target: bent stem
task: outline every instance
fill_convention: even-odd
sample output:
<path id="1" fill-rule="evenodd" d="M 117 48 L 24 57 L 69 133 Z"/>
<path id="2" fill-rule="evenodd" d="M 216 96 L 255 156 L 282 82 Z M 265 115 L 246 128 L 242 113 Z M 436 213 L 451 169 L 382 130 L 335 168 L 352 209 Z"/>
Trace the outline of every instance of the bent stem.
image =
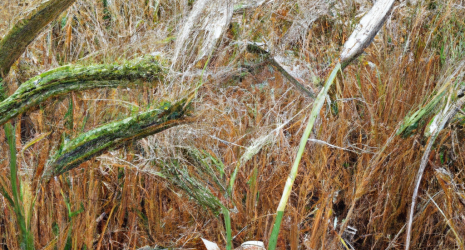
<path id="1" fill-rule="evenodd" d="M 430 138 L 426 149 L 422 157 L 419 169 L 416 176 L 414 190 L 412 197 L 412 201 L 409 214 L 407 228 L 407 232 L 405 244 L 405 249 L 408 250 L 410 246 L 410 242 L 411 238 L 413 221 L 415 209 L 416 199 L 417 199 L 421 181 L 425 170 L 428 163 L 429 157 L 434 143 L 440 133 L 448 123 L 457 113 L 465 103 L 465 98 L 463 97 L 463 93 L 465 90 L 460 90 L 459 98 L 456 103 L 441 119 L 440 125 L 433 135 Z M 459 244 L 463 246 L 459 238 Z"/>
<path id="2" fill-rule="evenodd" d="M 291 192 L 292 188 L 294 182 L 298 171 L 298 167 L 300 163 L 307 141 L 311 133 L 314 124 L 324 103 L 325 98 L 329 89 L 333 83 L 337 75 L 338 71 L 341 71 L 341 65 L 342 64 L 338 63 L 333 70 L 331 74 L 327 80 L 323 88 L 318 95 L 316 99 L 306 128 L 302 137 L 299 145 L 299 149 L 290 173 L 286 182 L 280 202 L 277 211 L 277 216 L 273 228 L 268 246 L 268 250 L 275 250 L 279 233 L 281 223 L 283 216 L 284 211 Z"/>

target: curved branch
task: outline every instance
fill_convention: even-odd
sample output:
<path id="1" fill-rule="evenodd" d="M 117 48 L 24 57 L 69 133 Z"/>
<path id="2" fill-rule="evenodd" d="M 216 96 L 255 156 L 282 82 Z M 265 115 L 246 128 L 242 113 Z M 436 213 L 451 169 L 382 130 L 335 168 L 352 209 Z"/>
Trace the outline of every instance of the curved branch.
<path id="1" fill-rule="evenodd" d="M 78 166 L 83 162 L 101 154 L 110 149 L 117 148 L 131 142 L 160 132 L 172 127 L 190 122 L 185 116 L 188 110 L 186 107 L 188 100 L 184 99 L 172 105 L 168 103 L 164 103 L 157 109 L 149 111 L 115 122 L 100 127 L 82 134 L 64 145 L 58 151 L 47 163 L 47 168 L 43 175 L 44 179 L 47 180 L 51 177 L 60 175 Z"/>
<path id="2" fill-rule="evenodd" d="M 125 86 L 143 81 L 148 81 L 163 80 L 166 71 L 154 57 L 149 56 L 144 58 L 138 59 L 124 64 L 98 65 L 84 67 L 82 66 L 63 66 L 44 73 L 29 80 L 21 85 L 15 92 L 15 93 L 0 103 L 0 125 L 36 106 L 50 97 L 63 95 L 72 91 L 79 91 L 98 88 Z"/>
<path id="3" fill-rule="evenodd" d="M 421 159 L 420 167 L 419 168 L 415 179 L 414 190 L 408 218 L 407 229 L 407 233 L 405 243 L 405 249 L 408 250 L 409 249 L 412 231 L 412 226 L 414 217 L 416 200 L 417 199 L 420 186 L 423 175 L 430 158 L 429 157 L 434 143 L 436 139 L 440 133 L 444 128 L 451 120 L 461 109 L 461 107 L 465 104 L 465 100 L 464 95 L 465 89 L 458 90 L 458 99 L 455 104 L 442 114 L 438 114 L 440 115 L 438 124 L 439 124 L 438 128 L 434 132 L 429 139 L 429 141 Z M 459 242 L 463 250 L 463 244 L 461 243 L 460 238 L 458 238 Z"/>
<path id="4" fill-rule="evenodd" d="M 36 37 L 41 30 L 49 23 L 75 2 L 75 0 L 49 0 L 43 2 L 37 7 L 29 11 L 24 18 L 19 21 L 12 27 L 8 33 L 0 42 L 0 76 L 6 76 L 14 62 L 19 58 L 26 48 Z"/>

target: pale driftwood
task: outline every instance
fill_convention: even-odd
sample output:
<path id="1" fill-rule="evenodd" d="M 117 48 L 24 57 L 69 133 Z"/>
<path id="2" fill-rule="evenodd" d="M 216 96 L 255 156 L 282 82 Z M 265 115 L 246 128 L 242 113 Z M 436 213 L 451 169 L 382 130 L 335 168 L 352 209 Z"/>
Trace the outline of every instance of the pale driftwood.
<path id="1" fill-rule="evenodd" d="M 194 3 L 193 8 L 183 26 L 177 38 L 172 61 L 172 68 L 176 70 L 186 70 L 197 62 L 206 60 L 216 48 L 218 44 L 221 40 L 231 21 L 233 13 L 233 5 L 231 0 L 215 0 L 211 1 L 205 0 L 199 0 Z"/>
<path id="2" fill-rule="evenodd" d="M 249 241 L 242 243 L 240 247 L 235 249 L 236 250 L 266 250 L 264 243 L 261 241 Z"/>
<path id="3" fill-rule="evenodd" d="M 219 246 L 215 243 L 202 238 L 201 238 L 203 242 L 206 249 L 209 250 L 220 250 Z"/>
<path id="4" fill-rule="evenodd" d="M 349 63 L 360 55 L 363 51 L 371 42 L 383 25 L 388 15 L 394 4 L 395 0 L 378 0 L 373 6 L 371 10 L 362 18 L 357 26 L 353 32 L 344 45 L 344 49 L 340 56 L 342 68 L 345 68 Z"/>

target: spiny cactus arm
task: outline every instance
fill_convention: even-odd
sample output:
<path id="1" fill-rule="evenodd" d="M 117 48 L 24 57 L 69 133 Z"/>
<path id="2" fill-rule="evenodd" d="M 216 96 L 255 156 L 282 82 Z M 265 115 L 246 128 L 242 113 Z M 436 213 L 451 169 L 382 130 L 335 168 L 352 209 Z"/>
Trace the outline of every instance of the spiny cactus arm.
<path id="1" fill-rule="evenodd" d="M 221 212 L 221 208 L 224 206 L 218 197 L 214 195 L 205 183 L 194 176 L 192 176 L 186 168 L 186 166 L 181 165 L 174 161 L 165 163 L 161 162 L 159 163 L 164 165 L 162 165 L 162 172 L 165 179 L 172 183 L 185 192 L 193 199 L 199 204 L 204 207 L 210 209 L 216 216 Z"/>
<path id="2" fill-rule="evenodd" d="M 0 42 L 0 76 L 6 76 L 14 62 L 19 58 L 26 48 L 36 37 L 42 29 L 44 27 L 75 2 L 75 0 L 48 0 L 42 2 L 36 7 L 28 11 L 24 17 L 15 24 Z"/>
<path id="3" fill-rule="evenodd" d="M 101 154 L 110 149 L 118 148 L 131 142 L 160 132 L 172 127 L 182 124 L 188 123 L 191 119 L 186 117 L 188 109 L 185 99 L 173 104 L 165 103 L 156 109 L 139 114 L 116 122 L 110 123 L 95 129 L 79 135 L 74 139 L 68 142 L 60 148 L 56 154 L 48 161 L 46 169 L 43 175 L 44 180 L 48 180 L 51 176 L 57 176 L 66 172 L 78 166 L 83 162 Z"/>
<path id="4" fill-rule="evenodd" d="M 4 83 L 5 84 L 2 77 L 0 77 L 0 102 L 1 102 L 7 98 L 7 96 L 5 87 Z"/>
<path id="5" fill-rule="evenodd" d="M 50 97 L 63 95 L 72 91 L 80 91 L 97 88 L 125 86 L 146 81 L 158 82 L 163 79 L 166 72 L 159 61 L 151 56 L 143 57 L 123 64 L 105 64 L 90 66 L 64 66 L 48 71 L 25 82 L 10 96 L 0 103 L 0 125 L 36 106 Z"/>

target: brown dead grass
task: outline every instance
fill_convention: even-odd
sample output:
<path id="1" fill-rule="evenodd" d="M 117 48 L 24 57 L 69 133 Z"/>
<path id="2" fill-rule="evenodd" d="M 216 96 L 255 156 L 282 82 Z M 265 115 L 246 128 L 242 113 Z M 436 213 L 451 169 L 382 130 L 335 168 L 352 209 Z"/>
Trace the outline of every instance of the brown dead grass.
<path id="1" fill-rule="evenodd" d="M 234 18 L 240 30 L 230 30 L 207 70 L 207 80 L 195 104 L 197 119 L 194 124 L 171 129 L 162 134 L 142 140 L 127 148 L 111 152 L 95 159 L 41 187 L 32 219 L 37 249 L 65 249 L 69 233 L 72 249 L 134 249 L 145 245 L 200 248 L 200 236 L 221 244 L 226 241 L 221 220 L 186 196 L 175 184 L 158 177 L 154 159 L 184 158 L 178 149 L 193 147 L 206 150 L 222 160 L 228 177 L 247 146 L 287 121 L 272 142 L 264 146 L 239 172 L 234 195 L 237 212 L 232 214 L 232 228 L 235 246 L 246 240 L 268 241 L 275 211 L 309 113 L 311 101 L 298 92 L 271 66 L 266 65 L 242 76 L 228 74 L 237 66 L 259 61 L 258 57 L 233 44 L 233 39 L 266 41 L 274 53 L 286 55 L 304 68 L 311 68 L 313 73 L 304 70 L 307 85 L 316 90 L 325 78 L 362 10 L 371 5 L 364 1 L 344 1 L 335 5 L 332 13 L 321 16 L 306 31 L 306 39 L 297 39 L 284 48 L 280 41 L 299 11 L 290 1 L 281 0 Z M 349 209 L 354 206 L 348 225 L 357 229 L 357 233 L 349 242 L 357 249 L 402 249 L 414 180 L 426 141 L 420 128 L 409 138 L 395 137 L 390 140 L 398 125 L 409 112 L 422 105 L 440 84 L 439 79 L 448 73 L 463 56 L 465 11 L 460 1 L 426 1 L 421 8 L 398 3 L 387 23 L 365 54 L 345 70 L 331 94 L 331 100 L 337 107 L 337 112 L 326 105 L 311 137 L 344 149 L 313 142 L 308 143 L 285 215 L 278 243 L 279 249 L 330 249 L 343 248 L 337 243 L 335 219 L 338 225 L 347 217 Z M 122 61 L 158 50 L 169 57 L 173 44 L 171 40 L 190 7 L 182 1 L 161 1 L 157 12 L 150 6 L 158 1 L 112 1 L 105 10 L 102 1 L 81 0 L 42 32 L 15 66 L 8 80 L 12 89 L 30 76 L 62 64 Z M 29 180 L 31 171 L 44 165 L 49 153 L 56 149 L 64 132 L 71 136 L 130 114 L 137 107 L 144 109 L 162 98 L 175 99 L 198 81 L 200 72 L 187 72 L 182 75 L 173 73 L 166 87 L 89 91 L 47 101 L 42 107 L 23 116 L 20 131 L 22 145 L 39 134 L 52 131 L 51 135 L 25 151 L 25 160 L 21 159 L 24 181 Z M 449 169 L 459 186 L 465 184 L 464 163 L 464 131 L 461 124 L 447 128 L 438 139 L 423 178 L 413 228 L 412 249 L 452 249 L 458 246 L 449 224 L 461 235 L 465 235 L 464 205 L 442 180 L 438 182 L 434 169 L 441 167 Z M 5 202 L 1 201 L 0 242 L 4 249 L 17 249 L 17 231 L 13 217 Z M 5 33 L 12 19 L 28 6 L 17 7 L 21 1 L 7 0 L 0 3 L 1 34 Z M 8 172 L 6 140 L 2 140 L 0 165 L 3 176 Z M 73 122 L 71 131 L 64 118 L 71 100 L 73 104 Z M 73 218 L 68 217 L 64 196 L 70 201 L 72 211 L 85 209 Z M 433 197 L 447 218 L 429 201 L 428 194 Z M 254 170 L 259 175 L 252 183 Z"/>

